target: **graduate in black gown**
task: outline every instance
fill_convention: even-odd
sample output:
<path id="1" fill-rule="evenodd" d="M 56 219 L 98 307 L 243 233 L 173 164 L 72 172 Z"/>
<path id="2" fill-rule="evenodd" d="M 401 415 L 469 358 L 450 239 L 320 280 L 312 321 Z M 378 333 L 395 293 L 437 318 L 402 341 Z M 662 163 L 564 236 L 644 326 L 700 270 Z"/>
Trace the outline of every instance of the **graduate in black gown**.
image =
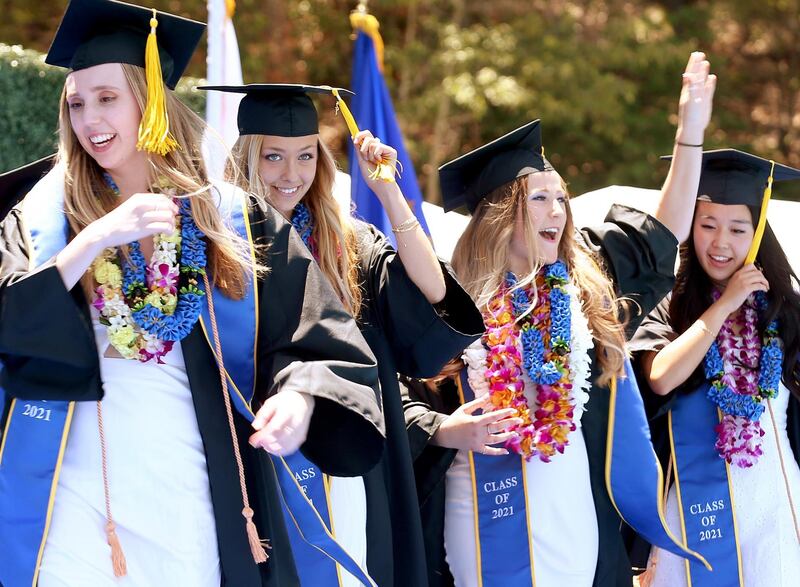
<path id="1" fill-rule="evenodd" d="M 109 0 L 72 0 L 48 55 L 48 63 L 70 68 L 61 105 L 58 163 L 2 221 L 0 231 L 0 349 L 4 431 L 0 461 L 0 585 L 114 585 L 123 574 L 132 585 L 282 586 L 299 584 L 278 498 L 288 490 L 275 479 L 281 462 L 270 456 L 301 451 L 324 472 L 339 476 L 362 475 L 374 468 L 383 454 L 384 425 L 378 399 L 378 373 L 373 354 L 298 235 L 272 207 L 228 184 L 208 181 L 200 154 L 202 122 L 171 93 L 204 29 L 204 24 Z"/>
<path id="2" fill-rule="evenodd" d="M 691 238 L 681 247 L 681 264 L 673 291 L 645 319 L 630 343 L 637 356 L 642 391 L 652 419 L 653 443 L 672 471 L 678 468 L 684 504 L 690 503 L 687 486 L 693 481 L 709 492 L 696 497 L 712 499 L 716 479 L 713 466 L 728 461 L 727 475 L 722 478 L 726 491 L 730 483 L 743 585 L 786 585 L 795 582 L 800 566 L 800 529 L 797 525 L 800 484 L 800 368 L 797 361 L 800 350 L 800 300 L 798 280 L 768 221 L 758 248 L 756 235 L 759 218 L 765 213 L 761 202 L 770 175 L 777 182 L 800 179 L 800 170 L 785 167 L 737 150 L 723 149 L 703 153 L 704 164 L 698 191 Z M 647 568 L 651 586 L 678 586 L 687 584 L 685 561 L 655 548 Z M 697 447 L 696 458 L 708 458 L 712 466 L 701 469 L 704 476 L 693 479 L 683 452 L 676 466 L 671 449 L 668 413 L 674 443 Z M 712 407 L 712 419 L 692 421 L 685 433 L 675 410 L 698 399 Z M 713 396 L 702 391 L 708 383 L 710 361 L 717 354 L 727 376 L 721 380 L 722 393 Z M 769 409 L 744 416 L 723 398 L 749 399 L 755 392 Z M 771 320 L 776 320 L 781 358 L 775 362 L 774 380 L 767 376 Z M 675 532 L 680 530 L 676 485 L 667 488 L 667 520 Z M 714 574 L 705 579 L 717 585 L 732 584 L 714 560 Z M 732 530 L 719 525 L 717 531 L 734 546 Z M 724 427 L 714 428 L 719 422 L 716 406 L 722 410 Z M 750 264 L 748 254 L 755 245 L 758 254 Z M 781 196 L 781 186 L 776 184 L 773 199 Z M 706 554 L 702 541 L 694 547 Z M 737 565 L 736 551 L 728 562 Z M 693 574 L 693 583 L 703 579 Z"/>
<path id="3" fill-rule="evenodd" d="M 397 152 L 365 130 L 354 137 L 362 175 L 383 205 L 394 227 L 398 250 L 376 228 L 341 211 L 333 195 L 335 164 L 329 149 L 319 136 L 317 111 L 308 94 L 330 94 L 330 88 L 279 84 L 253 84 L 241 87 L 221 87 L 216 89 L 245 93 L 238 112 L 239 139 L 232 151 L 243 173 L 241 186 L 265 197 L 295 226 L 356 320 L 378 362 L 388 444 L 379 465 L 350 490 L 336 494 L 336 486 L 342 479 L 333 479 L 330 501 L 337 533 L 348 547 L 365 554 L 368 570 L 379 586 L 425 585 L 426 581 L 425 555 L 411 459 L 396 372 L 415 377 L 431 377 L 479 335 L 483 323 L 474 303 L 452 276 L 447 265 L 439 261 L 392 175 Z M 372 173 L 381 162 L 390 174 L 390 181 L 376 178 Z M 362 520 L 344 536 L 341 518 Z"/>
<path id="4" fill-rule="evenodd" d="M 406 410 L 429 555 L 429 578 L 432 585 L 476 585 L 482 580 L 517 585 L 553 585 L 621 587 L 631 585 L 631 569 L 619 531 L 621 522 L 605 485 L 606 440 L 609 426 L 609 380 L 623 363 L 625 340 L 646 313 L 658 303 L 673 282 L 677 244 L 689 234 L 688 192 L 696 188 L 700 169 L 699 148 L 709 118 L 715 82 L 703 53 L 691 55 L 684 78 L 674 161 L 655 218 L 627 207 L 614 206 L 600 227 L 574 230 L 565 184 L 544 156 L 538 120 L 441 167 L 440 176 L 446 209 L 466 205 L 473 215 L 452 256 L 456 273 L 484 311 L 487 330 L 481 342 L 470 345 L 459 362 L 436 382 L 409 381 Z M 539 327 L 545 355 L 563 366 L 554 380 L 537 369 L 535 347 L 528 335 Z M 510 469 L 497 470 L 491 481 L 476 482 L 477 464 L 507 457 Z M 474 519 L 483 498 L 491 500 L 491 518 Z M 556 336 L 555 328 L 563 328 L 565 310 L 570 313 L 571 334 Z M 624 312 L 618 299 L 623 295 L 636 303 Z M 512 524 L 500 536 L 491 529 L 497 524 Z M 520 458 L 513 453 L 533 456 L 520 470 Z M 547 350 L 551 340 L 558 340 L 559 350 Z M 526 406 L 517 394 L 524 389 Z M 469 388 L 477 399 L 468 401 Z M 482 536 L 476 543 L 476 527 Z"/>

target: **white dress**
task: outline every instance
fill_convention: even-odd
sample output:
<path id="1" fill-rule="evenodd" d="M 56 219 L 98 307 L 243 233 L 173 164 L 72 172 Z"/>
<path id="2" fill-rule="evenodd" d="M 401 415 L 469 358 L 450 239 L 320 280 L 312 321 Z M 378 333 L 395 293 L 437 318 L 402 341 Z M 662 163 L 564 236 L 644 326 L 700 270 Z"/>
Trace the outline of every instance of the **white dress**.
<path id="1" fill-rule="evenodd" d="M 536 587 L 591 587 L 596 571 L 599 536 L 595 508 L 591 488 L 587 451 L 580 425 L 580 415 L 586 408 L 592 409 L 587 393 L 575 390 L 588 388 L 589 366 L 587 352 L 592 343 L 586 320 L 578 306 L 573 303 L 571 308 L 573 337 L 569 368 L 581 371 L 573 381 L 573 394 L 576 398 L 576 430 L 568 434 L 569 443 L 564 452 L 555 456 L 549 464 L 534 458 L 526 464 L 527 508 L 529 523 L 533 536 L 533 558 Z M 473 587 L 478 585 L 475 527 L 470 469 L 466 451 L 459 451 L 446 475 L 445 538 L 446 558 L 457 587 Z M 465 351 L 465 361 L 478 367 L 486 355 L 470 355 L 481 346 L 479 341 Z M 470 371 L 470 382 L 477 398 L 488 392 L 488 386 L 473 377 L 477 371 Z M 524 372 L 525 392 L 530 406 L 536 406 L 534 385 Z M 484 587 L 525 587 L 521 585 L 490 585 Z M 574 289 L 570 293 L 573 302 L 578 298 Z M 526 538 L 509 536 L 508 541 Z"/>
<path id="2" fill-rule="evenodd" d="M 332 523 L 336 540 L 343 549 L 366 571 L 367 567 L 367 539 L 366 535 L 367 511 L 365 486 L 362 477 L 331 477 L 330 492 Z M 340 586 L 345 587 L 361 587 L 362 583 L 348 572 L 340 569 Z"/>
<path id="3" fill-rule="evenodd" d="M 744 587 L 796 587 L 800 581 L 800 544 L 796 535 L 775 439 L 774 431 L 768 409 L 760 420 L 765 433 L 762 439 L 763 454 L 752 468 L 729 467 L 742 560 Z M 779 441 L 797 518 L 800 520 L 800 472 L 787 436 L 787 413 L 790 391 L 781 383 L 778 397 L 772 401 Z M 685 587 L 687 582 L 684 559 L 659 549 L 655 566 L 653 587 Z M 666 515 L 669 526 L 676 535 L 680 536 L 679 512 L 674 485 L 669 492 Z"/>
<path id="4" fill-rule="evenodd" d="M 180 344 L 176 344 L 160 365 L 104 356 L 109 345 L 105 327 L 98 324 L 95 311 L 95 333 L 105 394 L 102 404 L 108 460 L 111 507 L 118 534 L 127 562 L 127 576 L 115 579 L 105 532 L 105 508 L 96 402 L 77 402 L 61 469 L 51 522 L 39 575 L 38 587 L 156 587 L 174 585 L 197 587 L 220 587 L 221 577 L 215 522 L 212 506 L 206 461 Z"/>

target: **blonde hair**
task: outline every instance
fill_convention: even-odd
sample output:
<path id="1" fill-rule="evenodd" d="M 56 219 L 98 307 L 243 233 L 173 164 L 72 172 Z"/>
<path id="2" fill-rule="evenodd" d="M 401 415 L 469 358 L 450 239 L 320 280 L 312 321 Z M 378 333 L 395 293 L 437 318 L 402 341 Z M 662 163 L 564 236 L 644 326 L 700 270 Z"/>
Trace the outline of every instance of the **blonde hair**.
<path id="1" fill-rule="evenodd" d="M 496 189 L 480 202 L 464 232 L 457 243 L 452 258 L 452 265 L 461 282 L 480 309 L 485 307 L 501 286 L 508 270 L 509 252 L 518 215 L 522 215 L 524 237 L 529 256 L 529 273 L 519 280 L 519 288 L 533 281 L 538 270 L 536 236 L 530 224 L 528 215 L 526 178 L 522 177 Z M 607 385 L 614 376 L 622 373 L 625 355 L 624 327 L 618 316 L 624 316 L 624 307 L 614 293 L 613 284 L 594 255 L 576 242 L 571 207 L 566 200 L 566 222 L 559 246 L 559 258 L 566 262 L 572 282 L 580 289 L 581 304 L 597 344 L 596 356 L 601 368 L 601 374 L 598 379 L 599 385 Z"/>
<path id="2" fill-rule="evenodd" d="M 154 185 L 162 177 L 181 194 L 190 197 L 192 216 L 197 226 L 205 235 L 208 243 L 207 254 L 210 279 L 228 298 L 241 299 L 245 294 L 248 274 L 252 273 L 248 243 L 225 225 L 215 203 L 199 147 L 205 123 L 175 96 L 172 91 L 166 90 L 166 100 L 171 132 L 181 147 L 165 156 L 149 155 L 150 171 L 149 184 Z M 65 210 L 72 233 L 77 234 L 89 224 L 105 215 L 118 205 L 119 201 L 104 182 L 102 170 L 80 144 L 71 126 L 65 86 L 61 99 L 59 119 L 59 147 L 58 158 L 65 163 Z M 145 105 L 147 84 L 143 67 L 120 63 L 141 113 Z"/>
<path id="3" fill-rule="evenodd" d="M 354 317 L 358 316 L 363 296 L 359 282 L 359 259 L 355 228 L 349 216 L 343 214 L 333 193 L 336 165 L 332 154 L 321 138 L 318 142 L 316 176 L 303 200 L 314 218 L 313 237 L 317 247 L 317 262 L 347 309 Z M 270 189 L 262 180 L 259 173 L 259 165 L 264 139 L 263 135 L 241 135 L 232 148 L 232 160 L 226 168 L 226 177 L 243 189 L 271 201 Z"/>

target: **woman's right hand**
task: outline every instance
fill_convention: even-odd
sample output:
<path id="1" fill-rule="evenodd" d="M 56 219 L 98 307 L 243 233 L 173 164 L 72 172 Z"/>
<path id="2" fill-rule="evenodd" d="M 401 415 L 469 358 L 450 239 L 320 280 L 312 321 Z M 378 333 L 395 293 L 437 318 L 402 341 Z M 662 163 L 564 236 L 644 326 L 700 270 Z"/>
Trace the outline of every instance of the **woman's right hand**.
<path id="1" fill-rule="evenodd" d="M 488 395 L 462 405 L 444 420 L 433 437 L 433 443 L 438 446 L 460 450 L 468 450 L 487 455 L 505 455 L 509 452 L 504 448 L 492 446 L 497 444 L 504 443 L 517 433 L 508 431 L 511 427 L 521 425 L 523 420 L 515 416 L 517 409 L 509 408 L 493 411 L 485 412 L 479 415 L 473 413 L 479 409 L 485 409 L 492 406 Z"/>
<path id="2" fill-rule="evenodd" d="M 734 273 L 729 280 L 721 296 L 716 303 L 721 306 L 728 315 L 736 311 L 745 301 L 750 294 L 757 291 L 769 291 L 769 284 L 762 272 L 753 264 L 747 264 Z"/>
<path id="3" fill-rule="evenodd" d="M 136 193 L 118 206 L 113 210 L 87 226 L 83 232 L 89 231 L 97 244 L 103 248 L 121 246 L 159 233 L 170 234 L 175 231 L 175 217 L 179 211 L 178 206 L 166 195 L 154 193 Z"/>

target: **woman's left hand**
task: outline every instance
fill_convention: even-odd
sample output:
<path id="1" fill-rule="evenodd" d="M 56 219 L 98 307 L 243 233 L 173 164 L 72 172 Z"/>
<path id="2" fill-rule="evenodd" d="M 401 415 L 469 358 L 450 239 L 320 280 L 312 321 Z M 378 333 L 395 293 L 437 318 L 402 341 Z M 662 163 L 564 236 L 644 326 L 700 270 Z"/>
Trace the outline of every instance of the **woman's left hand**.
<path id="1" fill-rule="evenodd" d="M 268 452 L 280 456 L 288 455 L 297 451 L 306 439 L 314 406 L 314 397 L 309 394 L 287 389 L 279 392 L 266 400 L 257 413 L 252 425 L 257 431 L 249 437 L 249 442 L 253 447 L 262 448 Z"/>
<path id="2" fill-rule="evenodd" d="M 380 163 L 385 165 L 394 170 L 397 165 L 397 150 L 383 143 L 368 130 L 361 130 L 353 140 L 357 153 L 359 167 L 366 182 L 379 198 L 383 189 L 392 184 L 380 179 L 371 179 L 370 176 Z"/>

